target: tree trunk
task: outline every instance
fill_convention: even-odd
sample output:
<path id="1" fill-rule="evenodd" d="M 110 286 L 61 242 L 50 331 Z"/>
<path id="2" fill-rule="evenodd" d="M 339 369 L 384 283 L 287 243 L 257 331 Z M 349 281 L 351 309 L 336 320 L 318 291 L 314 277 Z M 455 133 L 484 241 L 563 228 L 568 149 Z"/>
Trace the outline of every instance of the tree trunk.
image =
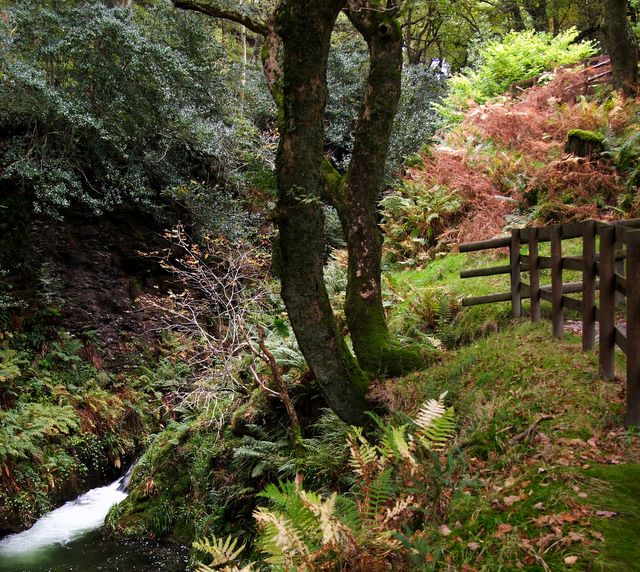
<path id="1" fill-rule="evenodd" d="M 327 94 L 326 79 L 327 60 L 332 30 L 339 11 L 343 8 L 345 0 L 287 0 L 280 4 L 277 15 L 278 32 L 282 40 L 284 55 L 283 78 L 283 123 L 277 159 L 277 173 L 279 192 L 278 219 L 281 265 L 282 296 L 300 348 L 314 374 L 329 405 L 342 419 L 350 423 L 362 423 L 366 404 L 367 379 L 350 352 L 338 330 L 323 280 L 324 222 L 322 207 L 319 197 L 324 185 L 323 161 L 324 139 L 323 120 Z"/>
<path id="2" fill-rule="evenodd" d="M 370 56 L 370 66 L 364 100 L 354 135 L 354 146 L 343 189 L 335 201 L 345 234 L 349 257 L 345 313 L 355 352 L 361 367 L 368 371 L 397 375 L 425 364 L 425 360 L 415 348 L 406 348 L 393 341 L 388 329 L 382 301 L 381 264 L 383 238 L 377 224 L 377 198 L 382 188 L 389 142 L 401 89 L 402 55 L 402 30 L 392 14 L 372 0 L 368 2 L 358 2 L 356 7 L 349 5 L 348 17 L 367 42 Z"/>
<path id="3" fill-rule="evenodd" d="M 603 0 L 604 31 L 613 69 L 613 81 L 615 89 L 621 89 L 628 95 L 634 95 L 637 91 L 638 69 L 638 44 L 637 39 L 629 23 L 627 16 L 627 0 Z"/>
<path id="4" fill-rule="evenodd" d="M 525 0 L 523 6 L 525 10 L 529 15 L 531 17 L 534 28 L 536 32 L 547 32 L 549 29 L 549 24 L 547 16 L 547 4 L 546 0 Z"/>
<path id="5" fill-rule="evenodd" d="M 520 7 L 516 0 L 503 0 L 501 3 L 501 7 L 503 12 L 509 15 L 509 20 L 511 29 L 515 31 L 522 31 L 526 28 L 520 11 Z"/>

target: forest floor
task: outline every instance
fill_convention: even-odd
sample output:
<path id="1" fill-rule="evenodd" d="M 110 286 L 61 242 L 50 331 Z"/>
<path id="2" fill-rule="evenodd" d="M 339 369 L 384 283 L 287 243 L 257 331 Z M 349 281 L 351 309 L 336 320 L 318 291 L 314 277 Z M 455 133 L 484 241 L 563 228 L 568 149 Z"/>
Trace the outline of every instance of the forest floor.
<path id="1" fill-rule="evenodd" d="M 640 551 L 631 531 L 640 532 L 640 512 L 637 500 L 640 490 L 640 442 L 639 435 L 620 426 L 624 404 L 623 380 L 619 377 L 612 382 L 599 381 L 596 353 L 581 353 L 579 338 L 571 334 L 561 341 L 552 339 L 547 322 L 539 325 L 518 324 L 460 350 L 433 372 L 416 374 L 404 382 L 414 384 L 419 378 L 426 394 L 434 395 L 445 389 L 451 393 L 462 425 L 458 443 L 465 452 L 465 479 L 461 495 L 454 496 L 447 520 L 437 531 L 445 557 L 456 569 L 469 570 L 533 569 L 558 570 L 573 566 L 582 569 L 634 570 L 638 569 Z"/>
<path id="2" fill-rule="evenodd" d="M 616 379 L 604 382 L 599 378 L 597 351 L 581 351 L 581 322 L 568 313 L 563 340 L 553 339 L 549 320 L 534 324 L 511 319 L 509 303 L 460 309 L 449 327 L 436 325 L 436 333 L 458 348 L 444 352 L 443 361 L 434 368 L 381 384 L 376 390 L 392 409 L 412 415 L 423 401 L 446 390 L 458 416 L 460 429 L 456 443 L 462 453 L 458 460 L 463 466 L 464 482 L 458 482 L 452 492 L 446 520 L 426 532 L 429 542 L 442 552 L 439 558 L 447 570 L 640 570 L 640 449 L 640 433 L 623 427 L 625 400 L 625 356 L 619 351 L 616 357 Z M 388 283 L 396 297 L 415 307 L 418 300 L 433 299 L 435 291 L 452 298 L 508 290 L 503 276 L 469 281 L 459 280 L 460 269 L 482 265 L 482 258 L 450 253 L 420 270 L 388 274 Z M 391 314 L 392 323 L 402 311 L 402 305 Z"/>

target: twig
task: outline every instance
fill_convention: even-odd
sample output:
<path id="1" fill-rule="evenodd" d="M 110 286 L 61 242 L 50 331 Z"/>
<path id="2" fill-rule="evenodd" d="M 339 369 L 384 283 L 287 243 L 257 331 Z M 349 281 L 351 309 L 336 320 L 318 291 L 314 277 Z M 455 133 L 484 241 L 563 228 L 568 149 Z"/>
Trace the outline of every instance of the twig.
<path id="1" fill-rule="evenodd" d="M 536 433 L 537 427 L 541 422 L 554 419 L 554 415 L 544 415 L 539 418 L 530 426 L 524 431 L 516 435 L 507 442 L 512 445 L 518 442 L 524 441 L 525 442 L 530 440 L 534 437 Z"/>

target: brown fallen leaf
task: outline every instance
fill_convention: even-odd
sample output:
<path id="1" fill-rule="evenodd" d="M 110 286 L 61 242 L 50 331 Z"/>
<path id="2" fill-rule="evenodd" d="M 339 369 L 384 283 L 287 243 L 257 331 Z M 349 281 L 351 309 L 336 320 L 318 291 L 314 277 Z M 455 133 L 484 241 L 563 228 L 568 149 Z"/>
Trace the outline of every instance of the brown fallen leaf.
<path id="1" fill-rule="evenodd" d="M 508 496 L 503 498 L 503 501 L 506 506 L 509 507 L 522 499 L 519 495 L 514 495 L 512 496 Z"/>
<path id="2" fill-rule="evenodd" d="M 467 544 L 467 548 L 474 551 L 480 549 L 480 544 L 476 542 L 470 542 Z"/>
<path id="3" fill-rule="evenodd" d="M 443 524 L 438 529 L 440 533 L 441 534 L 446 537 L 447 536 L 449 536 L 452 532 L 450 528 L 447 525 Z"/>
<path id="4" fill-rule="evenodd" d="M 568 537 L 571 542 L 584 542 L 586 537 L 582 534 L 574 532 L 569 532 L 567 537 Z"/>
<path id="5" fill-rule="evenodd" d="M 573 556 L 568 556 L 564 558 L 564 563 L 570 565 L 571 565 L 575 564 L 578 560 L 578 556 L 577 556 L 571 555 Z"/>
<path id="6" fill-rule="evenodd" d="M 604 511 L 600 510 L 602 511 L 596 511 L 596 516 L 607 518 L 610 518 L 617 515 L 617 513 L 612 511 Z"/>
<path id="7" fill-rule="evenodd" d="M 499 524 L 493 536 L 497 538 L 500 538 L 506 534 L 512 531 L 513 529 L 512 525 L 511 525 L 507 523 Z"/>

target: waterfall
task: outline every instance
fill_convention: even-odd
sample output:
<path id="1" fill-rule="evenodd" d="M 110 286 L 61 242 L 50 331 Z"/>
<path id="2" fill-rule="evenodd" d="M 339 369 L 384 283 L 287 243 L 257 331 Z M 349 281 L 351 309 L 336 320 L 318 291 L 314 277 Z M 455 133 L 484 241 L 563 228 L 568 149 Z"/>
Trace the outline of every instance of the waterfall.
<path id="1" fill-rule="evenodd" d="M 110 508 L 126 498 L 128 486 L 133 466 L 124 476 L 107 486 L 95 488 L 75 499 L 52 511 L 41 518 L 29 529 L 19 533 L 10 535 L 0 540 L 0 556 L 33 551 L 50 545 L 65 544 L 102 525 Z"/>

